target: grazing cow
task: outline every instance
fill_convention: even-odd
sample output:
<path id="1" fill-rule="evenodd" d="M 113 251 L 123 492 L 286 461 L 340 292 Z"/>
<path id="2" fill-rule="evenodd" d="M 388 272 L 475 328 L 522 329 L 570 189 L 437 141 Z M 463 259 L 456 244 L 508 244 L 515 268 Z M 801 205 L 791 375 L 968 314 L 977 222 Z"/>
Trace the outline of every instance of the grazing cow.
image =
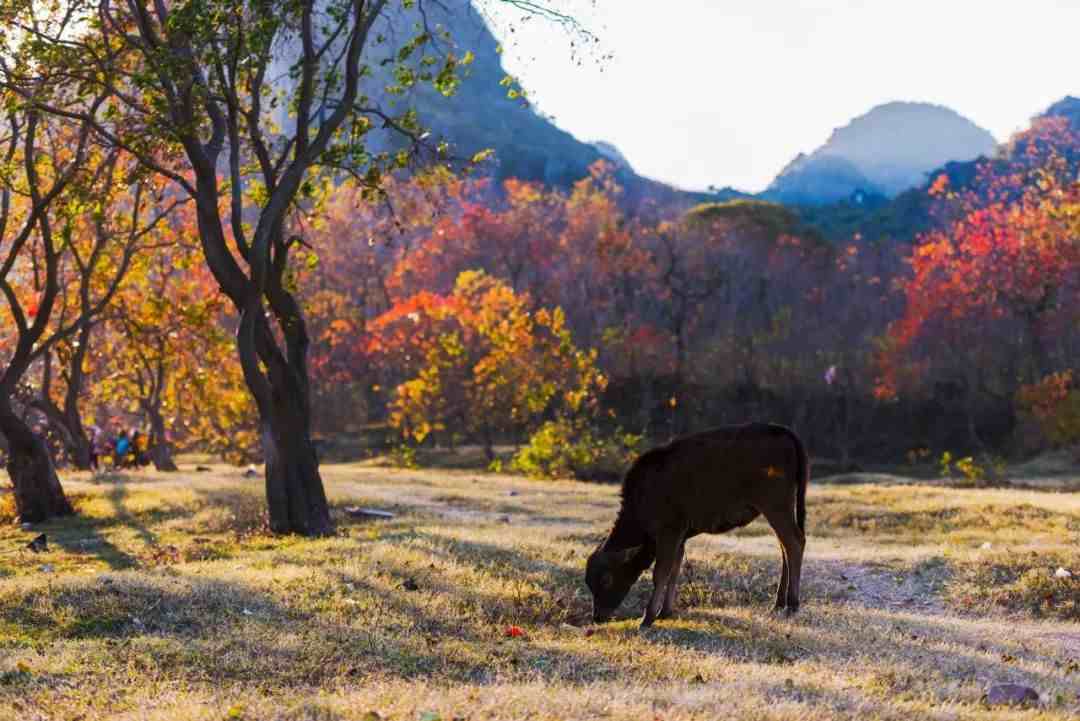
<path id="1" fill-rule="evenodd" d="M 611 617 L 640 575 L 655 561 L 653 591 L 645 611 L 642 628 L 672 614 L 686 539 L 702 533 L 722 533 L 748 524 L 761 514 L 767 519 L 781 543 L 783 562 L 774 606 L 791 614 L 799 608 L 799 584 L 805 541 L 805 498 L 810 465 L 803 443 L 791 429 L 775 424 L 754 423 L 736 426 L 726 426 L 683 437 L 641 454 L 623 478 L 621 510 L 607 539 L 589 556 L 585 580 L 593 596 L 595 622 L 604 622 Z"/>

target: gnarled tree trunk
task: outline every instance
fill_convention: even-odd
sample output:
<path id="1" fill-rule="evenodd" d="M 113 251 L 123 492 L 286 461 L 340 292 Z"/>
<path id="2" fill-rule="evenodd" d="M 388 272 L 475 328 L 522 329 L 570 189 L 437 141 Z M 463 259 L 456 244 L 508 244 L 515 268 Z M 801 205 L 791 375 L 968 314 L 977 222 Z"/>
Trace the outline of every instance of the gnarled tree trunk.
<path id="1" fill-rule="evenodd" d="M 6 400 L 0 401 L 0 430 L 9 442 L 7 470 L 14 486 L 17 511 L 22 522 L 37 523 L 59 516 L 71 515 L 75 511 L 65 496 L 48 449 L 43 439 L 36 436 L 27 424 L 15 414 Z"/>
<path id="2" fill-rule="evenodd" d="M 320 473 L 318 459 L 311 435 L 310 387 L 306 362 L 309 341 L 302 313 L 294 298 L 278 284 L 269 294 L 271 308 L 283 332 L 285 349 L 283 354 L 273 337 L 260 301 L 253 298 L 242 315 L 237 337 L 239 355 L 246 382 L 253 394 L 260 414 L 260 438 L 265 460 L 266 489 L 271 530 L 277 533 L 295 533 L 311 536 L 332 534 L 334 529 Z"/>
<path id="3" fill-rule="evenodd" d="M 275 410 L 270 419 L 261 420 L 261 438 L 265 459 L 265 478 L 271 530 L 281 533 L 298 533 L 304 535 L 330 535 L 334 529 L 319 470 L 317 456 L 309 435 L 303 427 L 308 423 L 294 408 L 282 407 Z"/>

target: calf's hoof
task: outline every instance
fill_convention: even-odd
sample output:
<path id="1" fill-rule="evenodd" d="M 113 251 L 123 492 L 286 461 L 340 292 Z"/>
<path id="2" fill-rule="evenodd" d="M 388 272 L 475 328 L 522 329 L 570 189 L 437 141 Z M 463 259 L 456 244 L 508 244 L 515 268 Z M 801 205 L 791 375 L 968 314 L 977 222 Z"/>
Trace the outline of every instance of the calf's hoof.
<path id="1" fill-rule="evenodd" d="M 657 618 L 661 620 L 665 620 L 672 619 L 676 617 L 676 613 L 674 609 L 662 609 Z"/>
<path id="2" fill-rule="evenodd" d="M 799 603 L 797 602 L 787 604 L 785 611 L 785 616 L 790 617 L 797 613 L 799 609 Z"/>

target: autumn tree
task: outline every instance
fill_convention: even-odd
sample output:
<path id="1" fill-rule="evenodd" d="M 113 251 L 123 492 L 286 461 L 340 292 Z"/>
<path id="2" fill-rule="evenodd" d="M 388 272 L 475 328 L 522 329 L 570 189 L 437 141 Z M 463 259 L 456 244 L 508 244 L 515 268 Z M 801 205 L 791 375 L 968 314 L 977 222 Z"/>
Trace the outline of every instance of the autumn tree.
<path id="1" fill-rule="evenodd" d="M 149 425 L 149 456 L 159 471 L 177 470 L 172 454 L 177 440 L 186 447 L 212 451 L 236 460 L 246 457 L 255 444 L 254 409 L 245 390 L 227 327 L 228 302 L 201 260 L 193 206 L 180 207 L 158 228 L 156 253 L 140 255 L 105 318 L 104 329 L 91 357 L 97 370 L 90 397 L 95 406 L 144 419 Z"/>
<path id="2" fill-rule="evenodd" d="M 93 369 L 92 354 L 97 329 L 133 267 L 146 262 L 165 244 L 154 233 L 180 201 L 163 197 L 162 187 L 153 177 L 132 175 L 134 168 L 129 155 L 112 148 L 103 158 L 92 179 L 93 195 L 68 201 L 66 207 L 69 213 L 65 250 L 61 256 L 58 271 L 59 293 L 53 326 L 57 329 L 57 341 L 42 355 L 39 385 L 30 401 L 62 435 L 73 463 L 78 468 L 89 468 L 91 448 L 80 407 L 87 375 Z"/>
<path id="3" fill-rule="evenodd" d="M 1028 186 L 1016 200 L 1003 200 L 978 207 L 945 228 L 926 234 L 911 252 L 911 276 L 905 283 L 906 308 L 902 317 L 891 327 L 887 352 L 882 358 L 885 375 L 884 393 L 891 394 L 929 378 L 956 385 L 955 394 L 964 405 L 970 441 L 982 446 L 976 427 L 977 403 L 980 396 L 1010 401 L 1020 379 L 1033 383 L 1069 365 L 1080 294 L 1080 254 L 1075 183 L 1061 186 L 1053 173 L 1046 173 L 1039 186 Z"/>
<path id="4" fill-rule="evenodd" d="M 376 371 L 363 351 L 368 322 L 413 293 L 396 280 L 395 274 L 443 236 L 437 231 L 457 218 L 462 196 L 472 183 L 442 167 L 404 177 L 391 176 L 384 179 L 378 202 L 372 202 L 364 185 L 350 182 L 325 187 L 320 201 L 304 214 L 307 244 L 296 267 L 296 281 L 308 318 L 311 339 L 310 368 L 316 427 L 331 429 L 354 428 L 382 408 L 378 395 L 371 392 Z M 409 286 L 437 290 L 430 285 Z"/>
<path id="5" fill-rule="evenodd" d="M 459 435 L 481 442 L 489 460 L 494 460 L 494 443 L 500 438 L 518 438 L 552 415 L 581 413 L 587 409 L 606 381 L 595 367 L 596 352 L 580 351 L 574 344 L 561 309 L 531 311 L 528 296 L 515 294 L 505 283 L 477 270 L 461 273 L 452 293 L 446 297 L 427 293 L 402 302 L 372 324 L 372 353 L 396 355 L 416 371 L 396 387 L 391 405 L 391 422 L 408 437 L 420 442 L 434 434 Z"/>
<path id="6" fill-rule="evenodd" d="M 240 316 L 236 347 L 246 382 L 258 407 L 271 526 L 276 532 L 330 533 L 332 524 L 311 438 L 311 401 L 307 354 L 310 340 L 300 302 L 286 280 L 292 255 L 301 244 L 290 219 L 311 188 L 313 172 L 349 173 L 375 188 L 385 171 L 408 164 L 424 137 L 417 114 L 396 101 L 409 87 L 426 84 L 445 94 L 455 91 L 460 68 L 470 57 L 443 41 L 445 32 L 427 25 L 422 3 L 404 2 L 400 11 L 387 0 L 331 0 L 281 5 L 263 0 L 169 4 L 136 0 L 87 4 L 71 1 L 84 33 L 59 35 L 40 32 L 30 18 L 20 23 L 45 49 L 33 71 L 59 87 L 106 88 L 120 113 L 81 117 L 110 142 L 135 154 L 147 167 L 170 179 L 196 203 L 203 254 L 219 285 Z M 367 136 L 375 128 L 397 135 L 400 141 L 368 145 Z M 505 1 L 530 12 L 545 11 L 544 3 Z M 418 27 L 410 36 L 394 31 L 399 22 Z M 218 208 L 222 196 L 230 200 L 226 213 Z M 372 73 L 372 65 L 393 71 Z"/>
<path id="7" fill-rule="evenodd" d="M 489 274 L 504 279 L 515 292 L 527 292 L 537 305 L 546 305 L 555 300 L 556 269 L 565 258 L 559 240 L 566 213 L 566 196 L 559 191 L 545 188 L 539 183 L 508 179 L 497 189 L 484 180 L 462 183 L 450 207 L 444 207 L 437 221 L 425 236 L 414 242 L 395 265 L 389 286 L 403 297 L 424 289 L 445 294 L 452 289 L 459 274 L 470 269 L 482 269 Z"/>
<path id="8" fill-rule="evenodd" d="M 0 282 L 10 323 L 4 329 L 4 364 L 0 382 L 0 431 L 8 442 L 8 472 L 14 486 L 16 506 L 22 521 L 37 522 L 74 512 L 59 482 L 49 450 L 13 406 L 16 393 L 32 363 L 72 329 L 70 325 L 61 332 L 49 326 L 60 290 L 59 279 L 61 259 L 70 241 L 72 220 L 64 193 L 85 179 L 81 170 L 92 152 L 89 127 L 48 121 L 12 94 L 6 94 L 2 136 L 3 171 L 0 177 Z"/>

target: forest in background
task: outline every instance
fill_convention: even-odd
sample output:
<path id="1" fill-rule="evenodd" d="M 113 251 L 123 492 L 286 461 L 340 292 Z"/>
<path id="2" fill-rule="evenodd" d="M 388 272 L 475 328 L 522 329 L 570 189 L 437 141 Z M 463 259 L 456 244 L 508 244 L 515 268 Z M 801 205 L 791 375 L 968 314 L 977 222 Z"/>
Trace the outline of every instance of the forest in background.
<path id="1" fill-rule="evenodd" d="M 1072 374 L 1080 349 L 1080 252 L 1076 179 L 1080 138 L 1066 118 L 1043 118 L 961 182 L 939 173 L 925 191 L 923 205 L 932 225 L 912 242 L 832 233 L 785 206 L 749 199 L 694 205 L 625 198 L 611 165 L 599 160 L 570 190 L 438 169 L 390 177 L 379 194 L 347 182 L 311 187 L 294 223 L 301 247 L 288 279 L 308 314 L 314 432 L 325 438 L 360 437 L 408 463 L 415 446 L 480 444 L 496 464 L 495 446 L 527 444 L 513 460 L 522 471 L 610 478 L 640 446 L 714 424 L 766 419 L 794 426 L 818 458 L 836 459 L 837 466 L 973 455 L 989 468 L 995 460 L 1075 444 L 1080 437 L 1080 394 Z M 231 310 L 200 257 L 194 208 L 148 185 L 142 199 L 126 198 L 131 217 L 111 228 L 89 207 L 72 227 L 72 252 L 61 259 L 61 290 L 50 325 L 56 336 L 19 387 L 16 401 L 31 422 L 50 436 L 57 457 L 84 468 L 92 426 L 148 428 L 156 457 L 167 467 L 172 448 L 206 450 L 241 463 L 259 459 L 255 414 L 233 350 Z M 120 231 L 130 240 L 93 250 L 96 236 Z"/>

